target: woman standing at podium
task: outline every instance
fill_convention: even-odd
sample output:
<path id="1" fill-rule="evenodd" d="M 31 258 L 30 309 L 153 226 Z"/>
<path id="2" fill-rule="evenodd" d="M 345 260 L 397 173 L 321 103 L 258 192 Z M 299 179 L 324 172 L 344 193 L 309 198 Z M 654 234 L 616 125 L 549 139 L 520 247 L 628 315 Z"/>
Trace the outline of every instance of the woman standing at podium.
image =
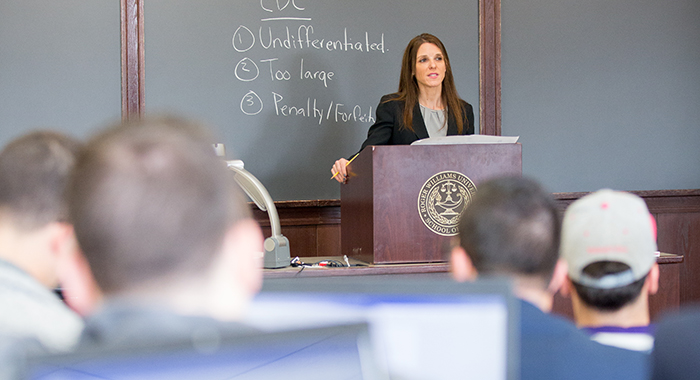
<path id="1" fill-rule="evenodd" d="M 442 42 L 433 35 L 425 33 L 412 39 L 405 50 L 403 57 L 398 92 L 382 97 L 376 111 L 376 122 L 370 127 L 367 138 L 359 151 L 370 145 L 406 145 L 423 138 L 451 135 L 474 134 L 474 119 L 472 106 L 460 98 L 457 92 L 447 52 Z M 349 160 L 342 158 L 334 163 L 331 171 L 337 181 L 344 183 L 347 177 L 346 166 Z"/>

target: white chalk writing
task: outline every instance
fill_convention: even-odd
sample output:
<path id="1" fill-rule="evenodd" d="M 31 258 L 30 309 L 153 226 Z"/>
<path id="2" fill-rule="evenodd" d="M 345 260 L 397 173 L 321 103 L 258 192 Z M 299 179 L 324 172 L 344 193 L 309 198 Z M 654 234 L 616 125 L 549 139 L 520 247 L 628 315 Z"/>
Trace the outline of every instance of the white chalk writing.
<path id="1" fill-rule="evenodd" d="M 302 117 L 317 119 L 319 126 L 325 120 L 330 120 L 336 122 L 352 122 L 372 123 L 375 121 L 371 105 L 368 109 L 364 109 L 359 105 L 350 106 L 332 101 L 328 102 L 328 106 L 323 105 L 316 99 L 307 98 L 305 103 L 292 105 L 284 103 L 284 96 L 278 93 L 271 92 L 275 108 L 275 115 L 287 117 L 291 116 Z"/>
<path id="2" fill-rule="evenodd" d="M 245 53 L 246 57 L 240 57 L 234 69 L 234 75 L 240 82 L 272 84 L 272 90 L 249 89 L 241 98 L 240 107 L 243 114 L 251 116 L 260 115 L 266 102 L 271 102 L 271 109 L 265 113 L 281 117 L 300 117 L 312 119 L 320 125 L 325 121 L 337 123 L 373 123 L 375 118 L 371 106 L 355 104 L 351 105 L 314 94 L 305 96 L 302 92 L 293 91 L 287 96 L 281 94 L 286 92 L 275 89 L 275 83 L 291 85 L 295 83 L 309 83 L 299 88 L 307 91 L 315 86 L 320 89 L 336 87 L 341 83 L 347 83 L 347 78 L 338 83 L 343 73 L 330 66 L 329 61 L 320 58 L 318 54 L 383 54 L 387 52 L 384 33 L 374 33 L 355 28 L 341 27 L 336 30 L 317 30 L 312 23 L 312 18 L 306 13 L 310 0 L 260 0 L 260 8 L 265 16 L 260 18 L 261 25 L 240 25 L 236 27 L 231 40 L 232 48 L 239 53 Z M 295 50 L 301 52 L 292 57 L 283 52 Z M 268 91 L 271 96 L 258 96 Z"/>

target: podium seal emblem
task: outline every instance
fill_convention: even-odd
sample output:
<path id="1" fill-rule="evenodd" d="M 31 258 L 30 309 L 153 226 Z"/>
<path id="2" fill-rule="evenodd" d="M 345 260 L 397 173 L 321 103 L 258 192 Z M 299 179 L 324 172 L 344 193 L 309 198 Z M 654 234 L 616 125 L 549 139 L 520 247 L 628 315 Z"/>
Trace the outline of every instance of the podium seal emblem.
<path id="1" fill-rule="evenodd" d="M 470 202 L 477 189 L 473 181 L 464 174 L 454 171 L 442 171 L 429 178 L 421 188 L 418 198 L 418 209 L 420 217 L 426 227 L 436 234 L 444 236 L 457 236 L 459 221 L 463 211 Z"/>

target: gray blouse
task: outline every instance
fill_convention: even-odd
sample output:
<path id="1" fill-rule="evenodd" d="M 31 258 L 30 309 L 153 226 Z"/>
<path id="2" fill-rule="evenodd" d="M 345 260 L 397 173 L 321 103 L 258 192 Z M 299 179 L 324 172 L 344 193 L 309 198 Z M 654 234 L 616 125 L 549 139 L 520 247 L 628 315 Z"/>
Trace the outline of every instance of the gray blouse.
<path id="1" fill-rule="evenodd" d="M 439 137 L 447 135 L 446 113 L 446 109 L 440 110 L 434 110 L 426 107 L 421 104 L 420 107 L 421 112 L 429 137 Z"/>

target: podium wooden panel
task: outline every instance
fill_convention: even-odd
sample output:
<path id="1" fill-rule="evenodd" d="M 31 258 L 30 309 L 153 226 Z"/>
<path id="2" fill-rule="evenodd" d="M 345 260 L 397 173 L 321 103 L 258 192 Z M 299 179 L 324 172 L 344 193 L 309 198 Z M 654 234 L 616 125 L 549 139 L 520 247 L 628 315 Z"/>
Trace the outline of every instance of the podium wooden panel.
<path id="1" fill-rule="evenodd" d="M 341 250 L 344 255 L 374 264 L 443 262 L 447 259 L 445 254 L 449 248 L 452 237 L 439 235 L 427 228 L 420 216 L 418 204 L 421 189 L 428 180 L 438 173 L 446 171 L 458 172 L 469 178 L 476 186 L 490 178 L 506 175 L 522 175 L 522 152 L 520 144 L 469 144 L 465 145 L 400 146 L 372 146 L 365 148 L 348 167 L 348 182 L 341 187 Z"/>

